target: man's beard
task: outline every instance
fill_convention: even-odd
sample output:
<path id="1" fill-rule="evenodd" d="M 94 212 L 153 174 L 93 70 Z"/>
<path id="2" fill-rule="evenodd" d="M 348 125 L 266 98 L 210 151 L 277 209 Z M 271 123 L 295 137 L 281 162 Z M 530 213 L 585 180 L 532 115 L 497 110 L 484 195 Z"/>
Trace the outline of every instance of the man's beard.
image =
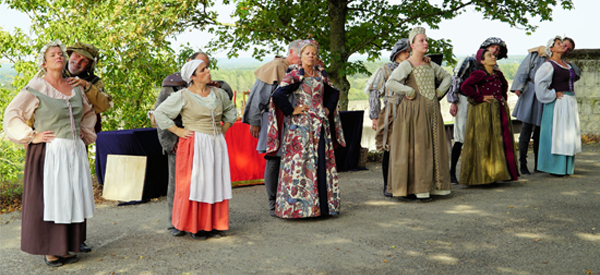
<path id="1" fill-rule="evenodd" d="M 78 75 L 84 72 L 86 70 L 82 68 L 77 66 L 71 62 L 69 62 L 68 67 L 69 72 L 74 75 Z"/>

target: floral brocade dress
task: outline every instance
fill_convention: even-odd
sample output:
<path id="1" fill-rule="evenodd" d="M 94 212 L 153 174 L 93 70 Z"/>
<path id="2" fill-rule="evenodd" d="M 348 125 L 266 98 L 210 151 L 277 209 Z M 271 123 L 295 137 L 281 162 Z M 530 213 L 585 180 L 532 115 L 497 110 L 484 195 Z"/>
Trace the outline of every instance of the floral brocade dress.
<path id="1" fill-rule="evenodd" d="M 267 152 L 276 152 L 281 144 L 282 154 L 276 203 L 276 216 L 283 218 L 299 218 L 314 217 L 324 215 L 335 215 L 339 213 L 340 201 L 337 172 L 334 151 L 334 137 L 336 143 L 345 146 L 337 105 L 339 93 L 328 80 L 324 71 L 320 73 L 316 68 L 314 77 L 304 77 L 304 71 L 295 66 L 291 66 L 292 70 L 285 76 L 277 91 L 273 94 L 267 142 Z M 292 115 L 294 107 L 301 104 L 312 107 L 305 114 L 297 115 Z M 325 107 L 333 111 L 326 117 Z M 276 115 L 277 110 L 281 111 L 286 117 Z M 281 137 L 279 136 L 281 128 L 286 128 Z M 283 118 L 283 123 L 276 123 Z M 290 104 L 290 94 L 292 99 Z"/>

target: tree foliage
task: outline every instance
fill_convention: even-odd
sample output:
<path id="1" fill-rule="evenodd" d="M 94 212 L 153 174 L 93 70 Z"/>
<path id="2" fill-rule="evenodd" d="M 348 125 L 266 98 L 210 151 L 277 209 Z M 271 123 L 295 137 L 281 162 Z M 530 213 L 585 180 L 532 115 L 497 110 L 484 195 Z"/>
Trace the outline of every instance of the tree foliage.
<path id="1" fill-rule="evenodd" d="M 184 55 L 189 54 L 190 49 L 177 56 L 167 38 L 182 32 L 176 25 L 182 21 L 192 20 L 199 21 L 199 17 L 194 17 L 187 11 L 203 7 L 200 0 L 150 0 L 142 1 L 120 0 L 91 1 L 81 0 L 35 0 L 31 1 L 3 0 L 10 8 L 26 13 L 31 19 L 31 35 L 27 35 L 20 28 L 11 33 L 0 29 L 0 39 L 1 57 L 10 60 L 18 74 L 14 79 L 13 86 L 18 90 L 22 89 L 37 71 L 35 67 L 35 58 L 40 48 L 51 40 L 60 39 L 67 46 L 77 41 L 94 44 L 100 51 L 100 60 L 95 72 L 102 78 L 109 94 L 113 96 L 115 108 L 109 110 L 103 114 L 103 128 L 109 130 L 121 128 L 138 128 L 150 126 L 145 113 L 152 108 L 160 83 L 165 76 L 177 70 Z"/>
<path id="2" fill-rule="evenodd" d="M 437 30 L 441 21 L 451 19 L 470 8 L 482 13 L 484 19 L 497 20 L 508 23 L 510 26 L 524 28 L 528 34 L 535 30 L 536 26 L 530 22 L 531 18 L 541 21 L 552 20 L 552 10 L 558 5 L 564 9 L 573 9 L 572 0 L 442 0 L 436 1 L 404 0 L 395 5 L 383 0 L 333 0 L 323 1 L 271 0 L 234 0 L 235 8 L 233 15 L 238 21 L 234 24 L 222 24 L 211 22 L 216 26 L 210 30 L 218 37 L 209 44 L 214 49 L 229 49 L 228 57 L 237 57 L 239 51 L 255 46 L 253 56 L 259 59 L 269 54 L 286 52 L 281 46 L 295 39 L 312 37 L 318 41 L 321 47 L 321 53 L 331 78 L 342 92 L 342 107 L 346 108 L 348 91 L 350 86 L 346 76 L 367 71 L 360 61 L 350 62 L 349 57 L 356 53 L 368 55 L 368 60 L 373 61 L 381 58 L 381 50 L 390 49 L 399 38 L 406 37 L 413 26 L 420 25 Z M 447 61 L 453 62 L 451 40 L 440 38 L 435 40 L 430 40 L 430 52 L 443 53 Z M 206 25 L 206 20 L 198 22 L 188 21 L 187 26 Z M 199 15 L 205 11 L 196 11 Z"/>

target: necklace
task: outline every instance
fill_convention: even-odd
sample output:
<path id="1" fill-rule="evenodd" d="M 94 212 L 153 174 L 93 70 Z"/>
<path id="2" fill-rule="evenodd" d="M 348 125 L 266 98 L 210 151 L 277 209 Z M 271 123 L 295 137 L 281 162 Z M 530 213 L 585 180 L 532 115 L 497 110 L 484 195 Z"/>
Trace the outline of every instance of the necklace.
<path id="1" fill-rule="evenodd" d="M 310 73 L 306 70 L 305 69 L 305 73 L 311 77 L 314 77 L 314 70 L 313 73 Z"/>

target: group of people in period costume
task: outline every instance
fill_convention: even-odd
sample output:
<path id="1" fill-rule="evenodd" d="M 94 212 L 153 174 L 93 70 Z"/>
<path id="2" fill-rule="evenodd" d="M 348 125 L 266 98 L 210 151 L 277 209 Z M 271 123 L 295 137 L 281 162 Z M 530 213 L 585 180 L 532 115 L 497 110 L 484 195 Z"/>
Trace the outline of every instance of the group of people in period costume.
<path id="1" fill-rule="evenodd" d="M 432 195 L 447 195 L 451 193 L 451 183 L 478 185 L 518 179 L 519 173 L 529 175 L 526 158 L 530 137 L 534 138 L 535 170 L 558 175 L 568 175 L 574 173 L 574 157 L 581 149 L 579 122 L 573 83 L 579 79 L 580 69 L 563 59 L 576 45 L 571 38 L 554 37 L 545 47 L 532 49 L 519 68 L 511 90 L 519 97 L 513 115 L 523 122 L 517 156 L 510 113 L 507 101 L 508 83 L 497 65 L 497 60 L 507 57 L 507 46 L 500 38 L 492 37 L 484 41 L 474 55 L 459 62 L 452 76 L 426 56 L 429 46 L 425 28 L 415 27 L 393 47 L 389 63 L 378 68 L 366 84 L 378 149 L 383 151 L 383 195 L 430 202 Z M 4 129 L 10 141 L 27 145 L 24 181 L 21 249 L 29 254 L 44 255 L 44 262 L 51 267 L 77 262 L 75 253 L 92 251 L 86 244 L 86 220 L 92 217 L 95 209 L 86 145 L 93 143 L 100 128 L 99 114 L 112 106 L 112 99 L 104 91 L 104 83 L 93 73 L 98 60 L 98 50 L 92 45 L 77 42 L 68 49 L 58 39 L 42 47 L 38 57 L 39 74 L 8 104 L 4 118 Z M 287 219 L 338 215 L 340 211 L 340 194 L 334 148 L 345 145 L 338 105 L 340 93 L 328 78 L 319 55 L 319 43 L 309 40 L 293 40 L 288 46 L 287 57 L 277 57 L 254 72 L 257 79 L 251 91 L 242 122 L 250 125 L 250 134 L 258 139 L 257 152 L 266 154 L 265 184 L 270 215 Z M 210 59 L 204 52 L 192 54 L 179 72 L 165 78 L 153 112 L 161 145 L 168 158 L 169 179 L 167 200 L 169 231 L 172 236 L 182 236 L 187 232 L 195 239 L 224 236 L 229 227 L 229 201 L 232 197 L 227 144 L 224 135 L 238 117 L 226 83 L 213 81 L 210 72 Z M 449 159 L 444 125 L 439 102 L 448 92 L 451 115 L 456 117 L 454 132 L 455 142 Z M 460 177 L 456 177 L 456 164 L 463 149 Z"/>
<path id="2" fill-rule="evenodd" d="M 391 62 L 378 68 L 368 81 L 365 90 L 369 95 L 370 115 L 376 135 L 376 148 L 383 152 L 384 195 L 401 197 L 421 201 L 431 201 L 431 195 L 446 195 L 450 193 L 450 183 L 470 185 L 479 185 L 518 180 L 520 174 L 529 175 L 526 157 L 532 133 L 534 141 L 535 170 L 549 173 L 558 177 L 574 173 L 574 155 L 581 151 L 581 144 L 578 113 L 573 84 L 579 79 L 580 69 L 563 59 L 574 48 L 575 42 L 570 38 L 555 37 L 544 47 L 532 49 L 519 68 L 511 89 L 519 97 L 513 114 L 522 124 L 517 156 L 511 116 L 507 101 L 509 87 L 507 81 L 497 65 L 497 60 L 506 58 L 508 50 L 505 42 L 495 36 L 486 39 L 475 54 L 459 61 L 452 76 L 423 56 L 428 50 L 427 37 L 422 27 L 415 27 L 409 34 L 409 38 L 399 40 L 392 50 Z M 438 100 L 445 95 L 447 89 L 451 115 L 455 117 L 454 126 L 454 145 L 452 149 L 449 170 L 444 127 Z M 456 173 L 457 162 L 464 148 L 459 178 Z M 405 56 L 396 56 L 404 50 L 404 43 L 411 45 Z M 384 98 L 385 108 L 380 108 L 380 97 Z"/>
<path id="3" fill-rule="evenodd" d="M 17 95 L 6 108 L 3 128 L 8 138 L 15 143 L 27 145 L 23 184 L 21 250 L 30 254 L 44 255 L 44 262 L 50 266 L 58 266 L 78 261 L 77 256 L 69 252 L 90 252 L 91 250 L 86 244 L 86 220 L 93 217 L 95 209 L 93 189 L 88 160 L 86 145 L 95 142 L 96 134 L 100 129 L 98 114 L 112 106 L 112 98 L 105 93 L 102 81 L 93 73 L 98 57 L 98 50 L 92 45 L 78 42 L 67 48 L 58 39 L 45 45 L 38 54 L 37 61 L 39 72 Z"/>

